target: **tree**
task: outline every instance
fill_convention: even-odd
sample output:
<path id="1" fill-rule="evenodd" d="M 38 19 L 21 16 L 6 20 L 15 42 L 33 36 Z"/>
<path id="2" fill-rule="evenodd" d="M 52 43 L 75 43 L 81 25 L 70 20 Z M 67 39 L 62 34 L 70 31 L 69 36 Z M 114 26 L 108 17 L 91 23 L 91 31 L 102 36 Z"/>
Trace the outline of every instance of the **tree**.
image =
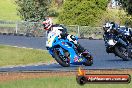
<path id="1" fill-rule="evenodd" d="M 38 21 L 44 19 L 46 15 L 47 16 L 49 14 L 48 11 L 48 5 L 51 3 L 49 1 L 51 0 L 16 0 L 16 2 L 18 6 L 18 11 L 21 18 L 26 21 Z"/>
<path id="2" fill-rule="evenodd" d="M 128 13 L 128 14 L 132 15 L 132 0 L 116 0 L 119 1 L 122 6 Z"/>
<path id="3" fill-rule="evenodd" d="M 125 18 L 126 22 L 125 23 L 129 26 L 131 26 L 132 28 L 132 0 L 118 0 L 116 1 L 120 1 L 119 2 L 124 10 L 128 13 L 127 16 L 126 20 Z"/>
<path id="4" fill-rule="evenodd" d="M 88 25 L 95 26 L 95 24 L 96 24 L 101 20 L 103 12 L 105 11 L 108 3 L 108 0 L 66 0 L 64 3 L 62 11 L 59 15 L 59 22 L 64 24 L 77 25 L 87 26 Z"/>

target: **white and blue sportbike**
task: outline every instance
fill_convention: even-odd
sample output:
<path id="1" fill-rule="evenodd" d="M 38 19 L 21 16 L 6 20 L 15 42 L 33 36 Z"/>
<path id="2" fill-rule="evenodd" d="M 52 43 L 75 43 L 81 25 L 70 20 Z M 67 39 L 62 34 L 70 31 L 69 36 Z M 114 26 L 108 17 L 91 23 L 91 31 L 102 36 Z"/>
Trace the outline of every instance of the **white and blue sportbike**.
<path id="1" fill-rule="evenodd" d="M 106 31 L 108 32 L 104 34 L 104 38 L 105 42 L 106 50 L 107 53 L 113 53 L 117 56 L 121 58 L 125 61 L 131 60 L 132 58 L 132 34 L 130 29 L 125 27 L 121 27 L 119 28 L 117 29 L 119 30 L 110 29 L 112 30 Z"/>
<path id="2" fill-rule="evenodd" d="M 93 63 L 93 59 L 91 55 L 90 55 L 88 51 L 87 52 L 82 54 L 78 53 L 77 49 L 76 51 L 76 46 L 71 42 L 67 40 L 69 39 L 63 39 L 59 38 L 59 33 L 60 35 L 59 31 L 57 32 L 56 33 L 57 29 L 56 31 L 50 31 L 48 34 L 48 40 L 46 42 L 46 46 L 49 52 L 52 56 L 61 66 L 65 67 L 69 67 L 70 65 L 71 64 L 76 65 L 80 65 L 91 66 Z M 77 37 L 76 39 L 78 39 Z"/>

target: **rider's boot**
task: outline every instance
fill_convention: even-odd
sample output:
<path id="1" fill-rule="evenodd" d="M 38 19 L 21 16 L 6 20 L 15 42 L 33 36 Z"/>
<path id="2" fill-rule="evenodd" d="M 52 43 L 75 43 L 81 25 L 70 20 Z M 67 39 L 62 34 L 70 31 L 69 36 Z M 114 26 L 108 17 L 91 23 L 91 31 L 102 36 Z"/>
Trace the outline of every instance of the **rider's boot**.
<path id="1" fill-rule="evenodd" d="M 84 50 L 84 46 L 83 48 L 78 42 L 76 45 L 78 52 L 82 54 L 83 55 L 84 54 L 88 54 L 88 52 L 85 48 Z"/>
<path id="2" fill-rule="evenodd" d="M 91 61 L 93 58 L 88 51 L 89 50 L 84 49 L 79 43 L 76 45 L 78 52 L 81 54 L 78 56 L 83 56 L 90 59 Z"/>
<path id="3" fill-rule="evenodd" d="M 86 50 L 78 43 L 77 42 L 76 46 L 79 53 L 81 53 Z"/>

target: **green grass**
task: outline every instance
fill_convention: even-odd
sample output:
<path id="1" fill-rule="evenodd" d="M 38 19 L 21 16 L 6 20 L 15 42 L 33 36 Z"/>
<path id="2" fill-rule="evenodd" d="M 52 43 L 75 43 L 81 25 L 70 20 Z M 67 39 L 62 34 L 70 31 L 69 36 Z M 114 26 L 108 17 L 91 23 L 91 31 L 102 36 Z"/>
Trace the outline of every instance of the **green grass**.
<path id="1" fill-rule="evenodd" d="M 83 86 L 79 86 L 81 85 L 77 84 L 76 79 L 75 77 L 51 77 L 53 78 L 49 77 L 47 78 L 43 78 L 29 79 L 19 80 L 11 81 L 1 82 L 0 84 L 0 88 L 131 88 L 132 84 L 132 83 L 128 84 L 86 84 Z"/>
<path id="2" fill-rule="evenodd" d="M 19 48 L 7 46 L 0 45 L 0 66 L 13 65 L 28 64 L 42 62 L 48 62 L 54 59 L 52 58 L 51 57 L 48 53 L 47 51 L 39 50 L 29 49 L 23 48 Z"/>
<path id="3" fill-rule="evenodd" d="M 15 0 L 0 0 L 0 20 L 20 20 L 20 18 L 17 14 L 17 5 L 15 4 Z"/>
<path id="4" fill-rule="evenodd" d="M 16 27 L 16 24 L 0 24 L 0 27 L 14 27 L 12 28 Z"/>

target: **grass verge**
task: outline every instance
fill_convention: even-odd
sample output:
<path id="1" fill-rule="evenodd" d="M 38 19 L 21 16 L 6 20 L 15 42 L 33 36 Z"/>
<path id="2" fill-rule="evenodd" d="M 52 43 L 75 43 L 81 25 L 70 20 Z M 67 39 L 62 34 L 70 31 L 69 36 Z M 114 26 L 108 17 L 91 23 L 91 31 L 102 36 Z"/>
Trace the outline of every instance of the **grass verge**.
<path id="1" fill-rule="evenodd" d="M 48 62 L 52 60 L 54 59 L 49 55 L 50 54 L 46 51 L 42 50 L 29 49 L 23 48 L 19 48 L 8 46 L 0 45 L 0 66 L 13 65 L 27 64 L 36 63 L 40 63 L 38 62 L 42 63 L 44 62 Z"/>
<path id="2" fill-rule="evenodd" d="M 20 20 L 20 18 L 17 14 L 17 6 L 15 2 L 15 0 L 0 0 L 0 19 L 3 20 Z"/>
<path id="3" fill-rule="evenodd" d="M 21 80 L 8 81 L 0 83 L 0 88 L 130 88 L 131 85 L 132 87 L 132 83 L 128 84 L 86 84 L 83 86 L 79 86 L 81 85 L 77 84 L 75 76 L 72 76 L 68 77 L 70 76 L 63 77 L 65 76 L 59 77 L 60 76 L 52 77 L 53 76 L 46 78 L 27 79 Z"/>

